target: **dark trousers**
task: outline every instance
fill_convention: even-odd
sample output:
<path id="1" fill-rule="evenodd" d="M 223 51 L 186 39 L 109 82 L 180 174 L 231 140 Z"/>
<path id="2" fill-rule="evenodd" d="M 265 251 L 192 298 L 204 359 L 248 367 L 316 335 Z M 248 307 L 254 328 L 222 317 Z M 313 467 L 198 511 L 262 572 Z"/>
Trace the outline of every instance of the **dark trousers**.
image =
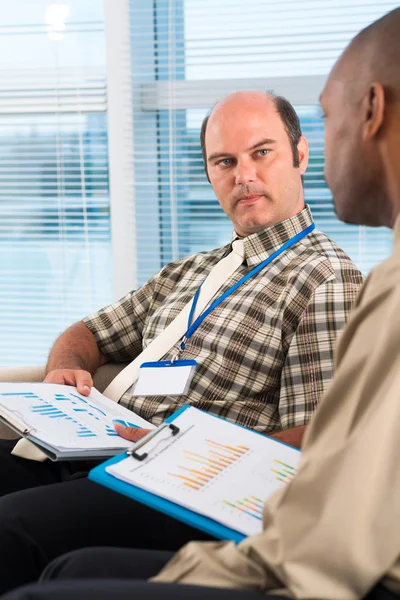
<path id="1" fill-rule="evenodd" d="M 96 463 L 69 463 L 37 463 L 13 457 L 10 453 L 14 443 L 0 439 L 0 529 L 0 594 L 27 583 L 36 581 L 47 565 L 65 553 L 90 546 L 103 546 L 151 549 L 173 552 L 190 540 L 211 540 L 207 535 L 149 508 L 95 484 L 85 478 L 86 471 Z M 150 584 L 129 579 L 143 579 L 155 574 L 169 558 L 169 554 L 161 553 L 150 554 L 126 549 L 126 561 L 119 556 L 118 573 L 107 549 L 94 551 L 103 576 L 120 578 L 115 580 L 58 581 L 50 581 L 18 590 L 6 596 L 3 600 L 19 600 L 38 599 L 77 600 L 84 597 L 89 600 L 158 598 L 229 599 L 245 600 L 258 597 L 255 592 L 224 590 L 166 584 Z M 44 575 L 47 579 L 60 576 L 71 577 L 77 574 L 77 556 L 73 554 L 52 564 Z M 399 597 L 378 585 L 364 600 L 392 600 Z M 98 569 L 89 568 L 88 558 L 80 568 L 85 568 L 90 577 L 99 577 Z M 105 560 L 111 562 L 106 568 Z M 98 555 L 104 551 L 103 559 Z"/>
<path id="2" fill-rule="evenodd" d="M 40 582 L 49 582 L 53 580 L 64 580 L 86 579 L 97 580 L 104 579 L 108 580 L 113 579 L 120 581 L 128 579 L 134 580 L 147 579 L 157 574 L 172 557 L 174 553 L 115 548 L 88 548 L 81 550 L 75 551 L 60 557 L 50 563 L 42 575 Z M 363 600 L 394 600 L 400 597 L 381 585 L 377 585 Z M 238 600 L 247 598 L 255 600 L 260 597 L 272 599 L 277 597 L 270 595 L 266 596 L 257 592 L 243 591 L 238 592 Z M 195 597 L 203 598 L 207 594 L 211 599 L 220 597 L 217 590 L 208 588 L 198 587 Z M 184 592 L 186 586 L 173 585 L 174 588 L 182 587 Z M 181 597 L 180 590 L 176 589 L 177 597 Z M 167 597 L 167 593 L 159 597 Z"/>
<path id="3" fill-rule="evenodd" d="M 27 583 L 36 581 L 50 561 L 67 552 L 89 546 L 110 546 L 175 551 L 190 540 L 211 540 L 209 536 L 180 522 L 91 482 L 85 478 L 86 471 L 95 464 L 77 461 L 73 463 L 37 463 L 11 456 L 12 442 L 0 440 L 0 518 L 0 594 Z"/>
<path id="4" fill-rule="evenodd" d="M 247 600 L 267 599 L 272 600 L 279 600 L 282 596 L 265 595 L 260 592 L 244 590 L 219 589 L 200 586 L 189 586 L 177 584 L 148 583 L 144 580 L 157 574 L 160 570 L 173 555 L 174 553 L 140 550 L 113 548 L 88 548 L 70 553 L 56 559 L 46 568 L 39 583 L 23 587 L 3 596 L 1 600 L 77 600 L 85 598 L 85 600 L 134 600 L 138 599 L 171 600 Z M 394 600 L 399 597 L 380 586 L 376 586 L 364 600 Z"/>
<path id="5" fill-rule="evenodd" d="M 174 553 L 112 548 L 92 548 L 74 552 L 54 561 L 46 570 L 41 579 L 41 583 L 24 587 L 4 596 L 4 600 L 56 600 L 75 600 L 83 598 L 87 600 L 132 600 L 146 598 L 152 599 L 203 600 L 261 600 L 266 598 L 280 600 L 274 596 L 266 596 L 260 593 L 244 590 L 221 589 L 173 584 L 148 583 L 144 580 L 158 573 L 159 571 L 173 555 Z"/>

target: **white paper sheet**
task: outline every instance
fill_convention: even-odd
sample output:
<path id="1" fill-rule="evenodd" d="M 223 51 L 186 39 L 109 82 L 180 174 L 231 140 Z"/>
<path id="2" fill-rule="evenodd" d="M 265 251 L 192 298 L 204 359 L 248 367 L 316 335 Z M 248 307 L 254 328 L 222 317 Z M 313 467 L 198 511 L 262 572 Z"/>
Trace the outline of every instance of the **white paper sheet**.
<path id="1" fill-rule="evenodd" d="M 105 397 L 93 387 L 89 397 L 80 395 L 75 387 L 48 383 L 0 383 L 0 413 L 16 425 L 58 450 L 77 450 L 119 448 L 124 449 L 132 444 L 119 437 L 114 428 L 113 422 L 117 420 L 124 424 L 151 429 L 155 427 L 139 416 Z"/>
<path id="2" fill-rule="evenodd" d="M 248 535 L 262 532 L 262 505 L 264 500 L 276 490 L 290 482 L 294 475 L 300 459 L 300 454 L 297 450 L 266 437 L 214 417 L 190 407 L 172 422 L 180 428 L 180 432 L 173 438 L 165 429 L 157 442 L 157 436 L 138 452 L 148 452 L 148 456 L 142 463 L 131 457 L 107 468 L 107 472 L 121 479 L 211 518 L 235 530 Z"/>

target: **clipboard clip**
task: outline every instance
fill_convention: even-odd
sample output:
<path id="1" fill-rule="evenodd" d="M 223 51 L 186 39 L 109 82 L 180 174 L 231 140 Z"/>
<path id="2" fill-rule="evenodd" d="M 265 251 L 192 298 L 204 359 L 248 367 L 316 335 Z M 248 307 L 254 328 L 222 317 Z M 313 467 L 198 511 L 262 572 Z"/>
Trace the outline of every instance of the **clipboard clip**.
<path id="1" fill-rule="evenodd" d="M 35 431 L 35 429 L 32 425 L 28 423 L 19 410 L 13 409 L 1 403 L 0 402 L 0 407 L 3 409 L 4 413 L 1 418 L 1 421 L 8 425 L 18 433 L 22 435 L 26 435 L 30 433 Z M 17 415 L 17 419 L 14 418 L 13 415 Z"/>
<path id="2" fill-rule="evenodd" d="M 136 451 L 141 448 L 148 443 L 153 439 L 162 431 L 166 429 L 171 429 L 171 436 L 174 436 L 178 434 L 181 429 L 172 423 L 164 423 L 153 431 L 145 436 L 141 442 L 140 441 L 126 451 L 126 453 L 137 460 L 142 461 L 146 459 L 149 454 L 145 452 L 140 454 Z"/>

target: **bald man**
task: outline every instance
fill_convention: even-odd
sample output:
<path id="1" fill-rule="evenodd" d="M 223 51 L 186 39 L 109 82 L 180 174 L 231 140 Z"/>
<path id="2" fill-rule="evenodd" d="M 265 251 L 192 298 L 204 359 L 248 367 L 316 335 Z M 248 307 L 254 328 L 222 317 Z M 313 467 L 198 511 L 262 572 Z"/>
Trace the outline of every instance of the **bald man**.
<path id="1" fill-rule="evenodd" d="M 207 172 L 221 206 L 232 221 L 241 257 L 234 272 L 217 293 L 218 297 L 246 276 L 251 276 L 204 319 L 179 354 L 182 359 L 194 359 L 197 365 L 187 393 L 180 396 L 154 395 L 131 397 L 129 389 L 120 402 L 157 425 L 186 403 L 298 446 L 306 426 L 331 378 L 333 369 L 333 350 L 361 284 L 361 274 L 339 247 L 314 227 L 310 209 L 304 203 L 302 177 L 308 162 L 308 148 L 293 107 L 285 99 L 258 92 L 237 92 L 217 104 L 202 129 Z M 10 442 L 0 443 L 0 579 L 0 592 L 37 578 L 49 560 L 64 552 L 87 545 L 114 545 L 176 550 L 191 539 L 207 539 L 205 535 L 166 516 L 91 483 L 84 477 L 92 462 L 36 463 L 10 454 Z M 82 394 L 88 393 L 92 384 L 91 373 L 104 362 L 133 360 L 193 298 L 200 285 L 223 256 L 231 253 L 232 243 L 222 248 L 202 253 L 170 263 L 141 288 L 68 329 L 55 344 L 48 361 L 46 382 L 76 384 Z M 178 341 L 163 358 L 169 360 L 181 349 Z M 135 441 L 139 432 L 119 429 L 120 433 Z"/>
<path id="2" fill-rule="evenodd" d="M 220 294 L 286 244 L 296 243 L 250 280 L 208 317 L 186 344 L 185 351 L 179 353 L 180 358 L 195 359 L 198 365 L 188 393 L 180 397 L 152 396 L 132 398 L 129 390 L 121 397 L 120 403 L 157 425 L 184 404 L 188 403 L 299 447 L 305 428 L 332 376 L 333 351 L 337 335 L 343 328 L 362 281 L 361 274 L 338 246 L 318 230 L 308 231 L 314 226 L 310 209 L 305 205 L 302 178 L 308 163 L 308 144 L 302 134 L 298 117 L 289 102 L 283 98 L 260 92 L 237 92 L 220 101 L 204 121 L 201 132 L 201 140 L 206 173 L 221 206 L 233 224 L 234 236 L 244 239 L 243 264 L 221 290 Z M 213 266 L 232 248 L 229 244 L 223 248 L 193 256 L 171 264 L 138 291 L 76 324 L 58 339 L 49 357 L 45 382 L 74 384 L 82 394 L 89 394 L 94 370 L 109 360 L 118 362 L 131 360 L 159 334 L 192 297 Z M 135 442 L 146 431 L 120 426 L 117 432 Z M 163 359 L 172 358 L 180 348 L 177 342 Z M 250 343 L 255 360 L 245 359 Z M 230 356 L 229 373 L 225 368 L 223 356 Z"/>
<path id="3" fill-rule="evenodd" d="M 104 600 L 112 592 L 113 598 L 185 598 L 185 583 L 187 598 L 227 598 L 222 592 L 231 593 L 230 599 L 256 599 L 273 590 L 283 596 L 303 600 L 390 600 L 400 597 L 400 201 L 400 7 L 362 31 L 345 51 L 332 71 L 321 97 L 326 123 L 326 179 L 333 192 L 337 213 L 345 222 L 376 226 L 383 225 L 394 229 L 394 254 L 372 272 L 366 283 L 338 346 L 334 379 L 309 428 L 303 450 L 301 466 L 295 479 L 264 504 L 264 532 L 241 543 L 189 543 L 152 580 L 158 584 L 103 582 L 89 584 L 97 591 L 96 600 Z M 132 550 L 118 553 L 118 562 L 109 550 L 93 555 L 87 550 L 62 559 L 48 570 L 47 577 L 76 578 L 101 576 L 101 568 L 114 562 L 113 575 L 118 577 L 118 563 L 128 574 L 127 564 L 139 556 Z M 72 598 L 72 592 L 88 590 L 88 584 L 71 581 L 66 585 L 55 582 L 10 596 L 7 600 L 46 599 L 63 588 L 65 600 Z M 156 572 L 158 556 L 142 556 L 142 567 Z M 141 578 L 133 567 L 131 577 Z"/>

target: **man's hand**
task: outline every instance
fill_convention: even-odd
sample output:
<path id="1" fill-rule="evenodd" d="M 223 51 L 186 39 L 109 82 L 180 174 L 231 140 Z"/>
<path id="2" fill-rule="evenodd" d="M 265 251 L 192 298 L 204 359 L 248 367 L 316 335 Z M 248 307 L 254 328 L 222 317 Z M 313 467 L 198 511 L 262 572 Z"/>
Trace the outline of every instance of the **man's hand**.
<path id="1" fill-rule="evenodd" d="M 276 439 L 296 448 L 300 449 L 305 431 L 308 426 L 304 425 L 273 433 L 269 437 Z"/>
<path id="2" fill-rule="evenodd" d="M 126 440 L 133 442 L 137 442 L 152 430 L 140 428 L 124 426 L 118 423 L 114 424 L 115 429 L 119 436 Z"/>
<path id="3" fill-rule="evenodd" d="M 75 386 L 80 394 L 87 396 L 89 395 L 93 384 L 92 376 L 88 371 L 76 369 L 56 369 L 48 372 L 44 381 L 46 383 L 54 383 Z"/>

